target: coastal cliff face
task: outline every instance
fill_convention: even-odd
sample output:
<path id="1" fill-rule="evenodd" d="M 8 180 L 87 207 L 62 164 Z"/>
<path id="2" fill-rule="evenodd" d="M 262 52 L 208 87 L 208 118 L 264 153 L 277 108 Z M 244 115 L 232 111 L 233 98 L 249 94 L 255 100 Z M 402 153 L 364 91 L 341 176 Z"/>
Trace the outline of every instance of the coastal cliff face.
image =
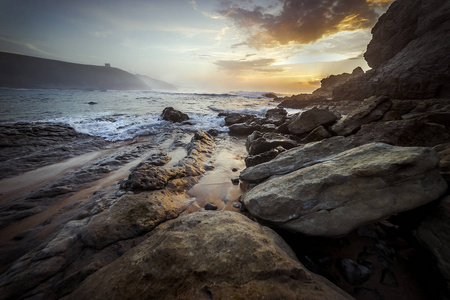
<path id="1" fill-rule="evenodd" d="M 102 66 L 84 65 L 14 54 L 8 53 L 0 52 L 0 87 L 17 88 L 40 88 L 63 89 L 115 89 L 119 90 L 136 89 L 150 89 L 147 85 L 136 76 L 117 68 Z"/>
<path id="2" fill-rule="evenodd" d="M 373 37 L 364 56 L 368 63 L 373 69 L 358 77 L 351 79 L 333 90 L 333 98 L 337 100 L 361 100 L 374 95 L 384 95 L 398 99 L 424 99 L 436 97 L 445 97 L 450 95 L 450 35 L 450 2 L 445 0 L 399 0 L 394 2 L 385 14 L 381 16 L 378 22 L 372 30 Z"/>

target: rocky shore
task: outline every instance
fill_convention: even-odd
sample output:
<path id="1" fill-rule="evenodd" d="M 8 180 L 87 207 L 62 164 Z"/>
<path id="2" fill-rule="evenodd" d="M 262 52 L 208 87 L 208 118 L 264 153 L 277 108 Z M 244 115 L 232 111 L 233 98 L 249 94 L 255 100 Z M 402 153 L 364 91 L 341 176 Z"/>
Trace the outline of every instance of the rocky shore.
<path id="1" fill-rule="evenodd" d="M 450 170 L 450 99 L 446 93 L 450 72 L 446 66 L 429 64 L 448 61 L 448 55 L 433 44 L 432 59 L 416 54 L 420 45 L 433 38 L 448 37 L 450 5 L 445 1 L 397 0 L 375 26 L 367 57 L 374 69 L 366 73 L 356 72 L 322 81 L 323 88 L 314 94 L 290 97 L 278 107 L 267 111 L 265 117 L 233 113 L 223 114 L 230 133 L 219 133 L 215 130 L 190 132 L 178 129 L 121 143 L 111 143 L 77 133 L 68 126 L 49 124 L 8 124 L 0 126 L 2 171 L 0 213 L 0 295 L 5 299 L 287 299 L 448 299 L 450 284 L 449 192 Z M 189 116 L 172 108 L 166 108 L 160 117 L 173 122 L 189 122 Z M 422 81 L 417 89 L 417 72 L 426 67 L 436 81 Z M 392 72 L 409 55 L 418 69 L 402 69 Z M 283 107 L 301 107 L 302 112 L 290 116 Z M 395 37 L 404 30 L 408 32 L 400 44 Z M 345 98 L 342 91 L 364 91 Z M 441 49 L 447 49 L 449 39 L 443 39 Z M 403 10 L 418 12 L 408 17 Z M 388 26 L 401 19 L 399 27 Z M 386 80 L 374 82 L 375 75 Z"/>

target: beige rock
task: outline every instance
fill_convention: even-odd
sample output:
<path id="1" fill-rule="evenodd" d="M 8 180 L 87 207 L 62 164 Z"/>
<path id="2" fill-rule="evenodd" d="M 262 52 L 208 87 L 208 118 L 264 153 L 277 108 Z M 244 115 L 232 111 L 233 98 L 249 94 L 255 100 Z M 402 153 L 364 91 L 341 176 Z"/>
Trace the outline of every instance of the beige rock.
<path id="1" fill-rule="evenodd" d="M 179 218 L 115 261 L 87 278 L 78 289 L 64 299 L 248 299 L 353 299 L 325 279 L 311 273 L 301 265 L 288 245 L 275 233 L 270 229 L 262 226 L 237 213 L 223 211 L 219 212 L 206 211 L 191 214 Z"/>
<path id="2" fill-rule="evenodd" d="M 247 168 L 241 172 L 240 177 L 241 180 L 251 183 L 255 183 L 260 182 L 274 175 L 283 175 L 302 168 L 327 160 L 344 151 L 352 148 L 353 144 L 350 140 L 343 137 L 334 137 L 317 142 L 311 143 L 306 145 L 293 148 L 280 154 L 274 159 L 268 162 Z"/>
<path id="3" fill-rule="evenodd" d="M 109 210 L 95 216 L 90 221 L 81 234 L 83 242 L 88 246 L 97 249 L 101 249 L 117 241 L 131 238 L 152 230 L 161 223 L 176 217 L 187 208 L 188 204 L 184 195 L 176 195 L 166 191 L 155 191 L 153 192 L 122 196 Z"/>
<path id="4" fill-rule="evenodd" d="M 286 229 L 310 235 L 325 236 L 343 236 L 358 227 L 419 206 L 439 198 L 447 190 L 447 184 L 440 175 L 438 168 L 439 159 L 435 151 L 429 148 L 403 148 L 380 143 L 372 143 L 346 151 L 330 160 L 310 166 L 264 182 L 242 195 L 242 202 L 252 215 L 261 220 Z"/>

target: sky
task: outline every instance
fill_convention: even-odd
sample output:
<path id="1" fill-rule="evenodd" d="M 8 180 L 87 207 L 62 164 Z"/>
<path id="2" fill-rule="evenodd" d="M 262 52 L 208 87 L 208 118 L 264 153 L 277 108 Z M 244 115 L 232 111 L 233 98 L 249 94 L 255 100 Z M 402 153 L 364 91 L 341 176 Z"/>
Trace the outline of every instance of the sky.
<path id="1" fill-rule="evenodd" d="M 134 74 L 140 74 L 171 83 L 186 91 L 207 91 L 211 92 L 250 91 L 273 92 L 291 94 L 310 92 L 319 87 L 321 79 L 330 75 L 349 72 L 360 65 L 364 70 L 370 69 L 362 57 L 371 38 L 370 31 L 381 14 L 386 11 L 392 0 L 148 0 L 0 0 L 0 51 L 84 64 L 101 65 L 106 63 Z"/>

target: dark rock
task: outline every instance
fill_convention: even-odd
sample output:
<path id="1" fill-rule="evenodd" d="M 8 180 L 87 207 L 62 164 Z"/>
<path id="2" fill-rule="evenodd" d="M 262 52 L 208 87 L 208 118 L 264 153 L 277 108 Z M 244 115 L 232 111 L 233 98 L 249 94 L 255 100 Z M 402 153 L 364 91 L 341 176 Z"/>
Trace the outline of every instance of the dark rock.
<path id="1" fill-rule="evenodd" d="M 288 123 L 286 122 L 282 124 L 275 129 L 276 134 L 277 133 L 284 134 L 289 134 Z"/>
<path id="2" fill-rule="evenodd" d="M 320 141 L 324 139 L 332 137 L 331 133 L 327 130 L 321 125 L 320 125 L 308 134 L 305 138 L 300 141 L 303 143 L 308 143 L 318 141 Z"/>
<path id="3" fill-rule="evenodd" d="M 189 119 L 188 115 L 183 113 L 180 111 L 176 110 L 172 107 L 166 107 L 163 111 L 161 117 L 162 115 L 163 120 L 174 122 L 181 122 L 189 120 Z"/>
<path id="4" fill-rule="evenodd" d="M 436 260 L 438 269 L 439 269 L 445 279 L 447 287 L 450 289 L 450 217 L 450 196 L 447 195 L 440 201 L 438 206 L 434 209 L 420 225 L 417 229 L 416 235 L 419 240 L 432 254 Z"/>
<path id="5" fill-rule="evenodd" d="M 228 126 L 235 124 L 242 123 L 243 123 L 254 118 L 256 116 L 252 115 L 235 113 L 229 113 L 231 114 L 227 114 L 225 118 L 225 125 Z"/>
<path id="6" fill-rule="evenodd" d="M 284 123 L 286 119 L 287 113 L 287 112 L 285 109 L 281 108 L 273 108 L 275 109 L 270 109 L 266 112 L 265 116 L 266 118 L 266 122 L 273 124 L 277 126 L 278 126 Z"/>
<path id="7" fill-rule="evenodd" d="M 272 124 L 264 124 L 258 129 L 262 132 L 272 132 L 276 131 L 277 128 L 276 125 Z"/>
<path id="8" fill-rule="evenodd" d="M 87 104 L 92 105 L 98 104 L 99 103 L 95 102 L 92 101 Z"/>
<path id="9" fill-rule="evenodd" d="M 314 96 L 310 94 L 299 94 L 301 95 L 296 95 L 294 96 L 281 99 L 282 101 L 278 106 L 278 107 L 289 108 L 298 109 L 302 109 L 319 105 L 325 105 L 330 104 L 330 102 L 327 98 L 320 96 Z"/>
<path id="10" fill-rule="evenodd" d="M 238 185 L 240 181 L 239 178 L 232 178 L 231 181 L 234 185 Z"/>
<path id="11" fill-rule="evenodd" d="M 393 145 L 406 147 L 415 146 L 432 147 L 442 143 L 446 143 L 450 137 L 449 131 L 444 126 L 431 123 L 427 123 L 417 120 L 398 120 L 400 121 L 380 122 L 373 122 L 373 123 L 361 126 L 361 129 L 356 134 L 350 137 L 354 140 L 355 145 L 360 145 L 372 142 L 383 142 Z"/>
<path id="12" fill-rule="evenodd" d="M 207 133 L 214 137 L 218 136 L 219 133 L 218 130 L 214 129 L 211 129 L 207 131 Z"/>
<path id="13" fill-rule="evenodd" d="M 381 284 L 389 286 L 394 287 L 398 286 L 397 277 L 396 279 L 395 273 L 388 269 L 383 269 L 382 272 L 382 274 L 380 282 Z"/>
<path id="14" fill-rule="evenodd" d="M 357 298 L 357 299 L 374 300 L 384 300 L 384 297 L 376 290 L 371 289 L 362 287 L 356 287 L 354 290 L 353 295 L 358 297 Z"/>
<path id="15" fill-rule="evenodd" d="M 277 133 L 262 133 L 258 131 L 254 131 L 247 139 L 246 146 L 247 150 L 250 155 L 257 155 L 265 152 L 280 146 L 286 149 L 289 149 L 297 146 L 297 142 Z"/>
<path id="16" fill-rule="evenodd" d="M 339 270 L 346 281 L 350 284 L 356 286 L 360 285 L 369 280 L 371 275 L 375 273 L 367 267 L 356 262 L 350 259 L 341 259 L 338 263 Z"/>
<path id="17" fill-rule="evenodd" d="M 294 134 L 298 135 L 302 135 L 307 133 L 311 131 L 321 125 L 326 126 L 334 123 L 338 118 L 334 113 L 326 109 L 313 108 L 313 109 L 304 112 L 299 115 L 291 120 L 288 126 L 289 131 Z"/>
<path id="18" fill-rule="evenodd" d="M 436 146 L 433 148 L 438 154 L 440 158 L 440 163 L 439 165 L 441 174 L 446 180 L 446 181 L 450 183 L 450 143 L 444 143 L 446 144 L 441 144 Z"/>
<path id="19" fill-rule="evenodd" d="M 259 130 L 260 126 L 255 126 L 249 125 L 245 123 L 238 123 L 236 124 L 230 125 L 229 128 L 230 134 L 237 135 L 248 135 L 252 133 L 257 130 Z"/>
<path id="20" fill-rule="evenodd" d="M 436 97 L 445 97 L 450 95 L 450 44 L 448 40 L 450 7 L 447 1 L 437 0 L 398 0 L 393 3 L 385 14 L 379 18 L 378 22 L 372 30 L 373 38 L 368 46 L 365 56 L 368 63 L 373 69 L 360 76 L 350 79 L 333 90 L 333 98 L 337 100 L 361 100 L 373 95 L 385 95 L 393 99 L 426 99 Z"/>
<path id="21" fill-rule="evenodd" d="M 331 75 L 321 80 L 321 87 L 313 92 L 312 95 L 316 96 L 320 96 L 329 98 L 332 97 L 332 92 L 334 88 L 340 85 L 345 82 L 351 78 L 364 74 L 364 72 L 361 67 L 356 67 L 351 74 L 347 73 L 343 73 L 338 75 Z"/>
<path id="22" fill-rule="evenodd" d="M 247 156 L 245 159 L 245 163 L 247 168 L 250 167 L 255 166 L 259 164 L 267 162 L 275 158 L 281 153 L 287 150 L 280 146 L 279 146 L 275 148 L 260 154 L 251 156 Z"/>
<path id="23" fill-rule="evenodd" d="M 331 127 L 331 130 L 337 134 L 343 136 L 347 136 L 359 130 L 362 125 L 381 119 L 384 115 L 392 106 L 392 101 L 386 97 L 372 97 L 365 100 L 364 105 L 354 111 L 348 115 L 339 120 L 336 124 Z"/>
<path id="24" fill-rule="evenodd" d="M 272 93 L 267 93 L 263 94 L 264 97 L 269 98 L 278 99 L 278 96 L 276 94 Z"/>
<path id="25" fill-rule="evenodd" d="M 205 206 L 205 210 L 217 210 L 218 208 L 217 206 L 211 203 L 207 203 Z"/>

